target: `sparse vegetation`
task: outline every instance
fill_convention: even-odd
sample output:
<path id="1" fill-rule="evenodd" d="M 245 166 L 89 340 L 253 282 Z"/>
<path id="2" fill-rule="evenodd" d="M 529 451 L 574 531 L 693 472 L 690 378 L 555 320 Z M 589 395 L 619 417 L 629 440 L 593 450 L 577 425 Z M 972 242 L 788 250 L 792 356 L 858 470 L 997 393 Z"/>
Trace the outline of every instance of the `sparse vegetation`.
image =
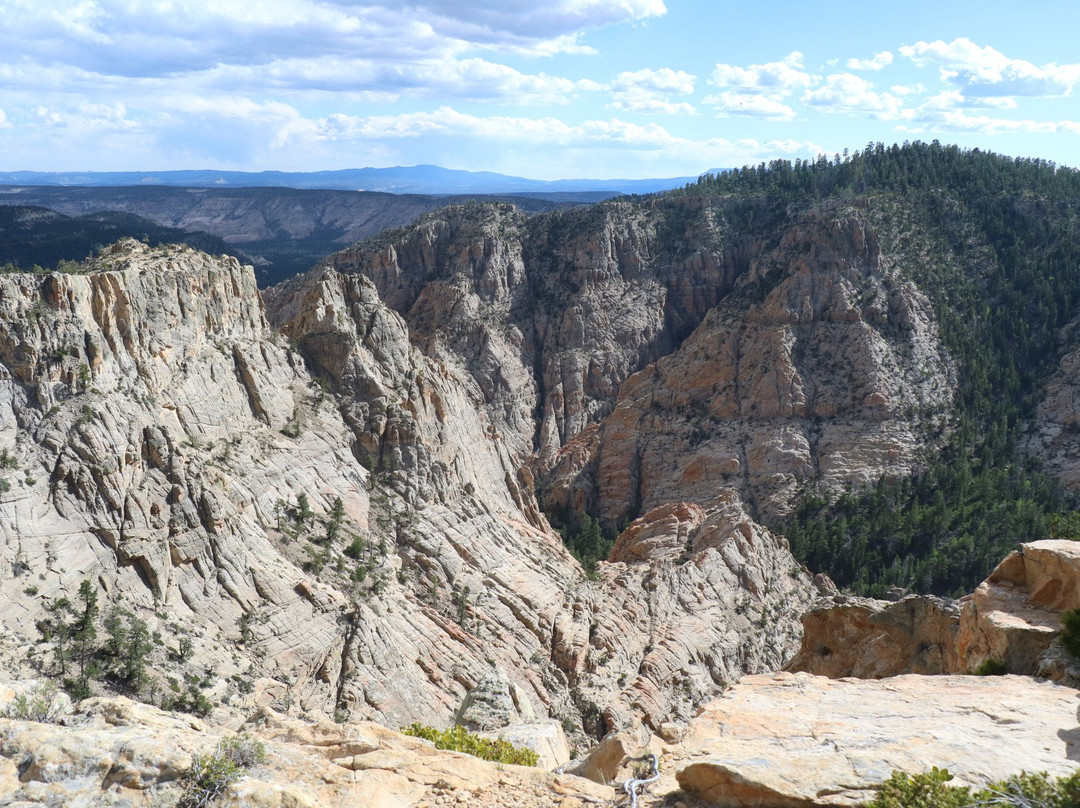
<path id="1" fill-rule="evenodd" d="M 1052 779 L 1045 773 L 1030 774 L 1022 773 L 993 783 L 986 788 L 973 792 L 969 787 L 948 785 L 953 776 L 946 770 L 934 767 L 928 772 L 913 774 L 894 772 L 866 808 L 989 808 L 993 806 L 1014 806 L 1018 808 L 1080 808 L 1080 771 L 1066 777 Z"/>
<path id="2" fill-rule="evenodd" d="M 177 804 L 177 808 L 204 808 L 213 804 L 253 766 L 263 763 L 266 758 L 264 744 L 245 735 L 222 739 L 214 753 L 195 755 L 191 766 L 180 780 L 182 795 Z"/>
<path id="3" fill-rule="evenodd" d="M 537 766 L 539 756 L 533 750 L 516 747 L 506 741 L 488 739 L 469 732 L 461 726 L 455 726 L 442 731 L 418 723 L 414 723 L 400 729 L 403 734 L 430 740 L 439 749 L 466 753 L 484 760 L 502 763 L 529 766 Z"/>
<path id="4" fill-rule="evenodd" d="M 1061 643 L 1064 648 L 1072 657 L 1080 659 L 1080 609 L 1072 609 L 1061 612 L 1061 618 L 1063 629 L 1060 638 Z"/>
<path id="5" fill-rule="evenodd" d="M 993 658 L 988 658 L 978 665 L 973 672 L 976 676 L 998 676 L 1005 675 L 1008 671 L 1007 665 L 1001 660 Z"/>
<path id="6" fill-rule="evenodd" d="M 17 695 L 3 710 L 0 715 L 9 719 L 45 723 L 52 723 L 58 720 L 63 713 L 66 699 L 60 698 L 60 692 L 55 682 L 49 681 L 36 682 L 33 687 Z"/>

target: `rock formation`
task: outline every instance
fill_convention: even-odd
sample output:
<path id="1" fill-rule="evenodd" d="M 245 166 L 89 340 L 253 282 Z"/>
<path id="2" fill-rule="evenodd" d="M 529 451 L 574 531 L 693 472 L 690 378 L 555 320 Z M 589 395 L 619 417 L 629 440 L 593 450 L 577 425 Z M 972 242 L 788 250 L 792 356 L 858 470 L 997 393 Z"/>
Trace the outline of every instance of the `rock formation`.
<path id="1" fill-rule="evenodd" d="M 253 714 L 240 728 L 245 737 L 264 746 L 265 761 L 253 765 L 215 804 L 259 808 L 318 808 L 330 805 L 365 806 L 369 808 L 405 808 L 453 803 L 485 806 L 582 805 L 574 800 L 610 800 L 615 790 L 584 779 L 534 768 L 491 764 L 461 753 L 438 751 L 428 743 L 368 722 L 309 723 L 265 709 Z M 188 787 L 182 776 L 191 768 L 194 755 L 213 755 L 222 739 L 236 735 L 192 717 L 179 716 L 122 698 L 85 700 L 63 725 L 0 718 L 0 800 L 3 804 L 85 806 L 101 805 L 174 806 Z M 8 701 L 0 686 L 0 709 Z"/>
<path id="2" fill-rule="evenodd" d="M 983 786 L 1022 771 L 1045 771 L 1058 777 L 1073 773 L 1080 758 L 1080 730 L 1076 715 L 1075 690 L 1022 677 L 927 677 L 908 675 L 872 682 L 780 673 L 747 677 L 726 697 L 710 703 L 690 725 L 686 741 L 678 747 L 668 768 L 674 769 L 679 787 L 713 805 L 727 808 L 801 808 L 805 806 L 857 806 L 865 803 L 893 770 L 920 772 L 935 766 L 948 769 L 959 785 Z"/>
<path id="3" fill-rule="evenodd" d="M 578 745 L 633 716 L 654 725 L 683 716 L 741 674 L 779 665 L 798 646 L 798 615 L 814 588 L 780 539 L 749 520 L 734 494 L 720 490 L 711 505 L 647 516 L 623 543 L 627 550 L 589 581 L 548 524 L 533 495 L 529 388 L 502 365 L 512 347 L 513 327 L 481 343 L 480 359 L 459 356 L 477 333 L 455 346 L 422 351 L 420 333 L 381 300 L 376 286 L 362 275 L 320 269 L 268 297 L 278 334 L 267 320 L 250 268 L 179 247 L 152 249 L 130 240 L 105 251 L 80 275 L 0 276 L 0 448 L 4 453 L 0 559 L 10 584 L 0 589 L 3 664 L 25 674 L 56 667 L 57 652 L 38 626 L 62 597 L 74 602 L 84 579 L 100 594 L 102 614 L 133 612 L 157 638 L 151 688 L 201 687 L 223 715 L 269 704 L 286 711 L 376 719 L 391 724 L 451 721 L 467 692 L 494 669 L 502 669 L 539 715 L 571 726 Z M 705 612 L 713 616 L 706 632 L 695 621 Z M 476 374 L 489 361 L 491 387 Z M 651 534 L 655 552 L 634 543 Z"/>
<path id="4" fill-rule="evenodd" d="M 974 593 L 955 602 L 931 596 L 908 596 L 896 603 L 836 595 L 819 600 L 804 616 L 802 648 L 787 664 L 787 669 L 832 677 L 884 678 L 906 673 L 933 674 L 972 673 L 989 660 L 1001 664 L 1009 673 L 1048 676 L 1056 680 L 1070 680 L 1075 674 L 1052 643 L 1061 631 L 1061 611 L 1080 607 L 1080 543 L 1061 540 L 1028 541 L 1004 559 Z"/>

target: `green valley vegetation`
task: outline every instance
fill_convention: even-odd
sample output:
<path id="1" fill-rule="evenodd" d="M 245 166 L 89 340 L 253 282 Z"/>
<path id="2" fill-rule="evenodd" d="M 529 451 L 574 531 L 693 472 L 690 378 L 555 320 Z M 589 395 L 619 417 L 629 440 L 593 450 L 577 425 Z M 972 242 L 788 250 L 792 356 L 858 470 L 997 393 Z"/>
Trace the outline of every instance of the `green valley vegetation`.
<path id="1" fill-rule="evenodd" d="M 741 213 L 749 232 L 760 234 L 799 211 L 837 198 L 862 208 L 878 228 L 883 252 L 890 254 L 933 303 L 941 337 L 956 365 L 958 388 L 955 417 L 939 427 L 948 440 L 917 475 L 831 496 L 808 485 L 802 506 L 781 528 L 798 558 L 856 593 L 881 595 L 890 585 L 947 595 L 970 591 L 1017 542 L 1049 537 L 1056 525 L 1066 524 L 1077 499 L 1018 450 L 1044 385 L 1070 341 L 1069 327 L 1080 312 L 1080 173 L 1043 160 L 1015 159 L 935 143 L 885 147 L 880 143 L 841 158 L 772 163 L 705 177 L 670 196 L 674 199 L 707 195 Z"/>

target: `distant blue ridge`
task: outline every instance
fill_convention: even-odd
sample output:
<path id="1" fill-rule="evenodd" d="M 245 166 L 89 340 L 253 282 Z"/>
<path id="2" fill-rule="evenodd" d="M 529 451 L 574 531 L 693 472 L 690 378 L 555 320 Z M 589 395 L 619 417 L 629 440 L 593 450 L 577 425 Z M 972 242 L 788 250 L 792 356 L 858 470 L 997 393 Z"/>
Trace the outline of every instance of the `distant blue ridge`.
<path id="1" fill-rule="evenodd" d="M 696 181 L 697 176 L 650 179 L 616 179 L 604 180 L 572 179 L 545 181 L 509 176 L 491 172 L 475 172 L 447 169 L 431 164 L 408 167 L 351 169 L 313 172 L 288 172 L 274 171 L 252 172 L 203 170 L 100 172 L 46 172 L 26 171 L 0 172 L 0 185 L 38 185 L 99 187 L 118 186 L 169 186 L 231 188 L 250 187 L 286 187 L 302 189 L 364 190 L 406 194 L 448 195 L 476 193 L 515 194 L 600 191 L 622 194 L 644 194 L 677 188 Z"/>

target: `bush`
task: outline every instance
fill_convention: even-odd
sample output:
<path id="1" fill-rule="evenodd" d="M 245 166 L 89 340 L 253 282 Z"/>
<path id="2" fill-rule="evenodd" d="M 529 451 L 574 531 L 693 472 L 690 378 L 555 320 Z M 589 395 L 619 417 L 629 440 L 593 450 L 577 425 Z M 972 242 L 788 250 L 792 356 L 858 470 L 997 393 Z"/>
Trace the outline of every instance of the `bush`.
<path id="1" fill-rule="evenodd" d="M 488 761 L 529 766 L 537 766 L 539 756 L 533 750 L 516 747 L 506 741 L 488 739 L 469 732 L 459 725 L 443 731 L 437 730 L 431 727 L 413 723 L 401 729 L 403 734 L 425 739 L 433 742 L 438 749 L 462 752 Z"/>
<path id="2" fill-rule="evenodd" d="M 882 786 L 874 800 L 869 804 L 868 808 L 964 808 L 973 804 L 969 788 L 944 785 L 953 777 L 947 770 L 934 767 L 928 772 L 912 775 L 894 771 L 890 778 Z"/>
<path id="3" fill-rule="evenodd" d="M 995 658 L 988 658 L 975 668 L 973 674 L 979 676 L 998 676 L 1007 674 L 1007 665 L 1002 661 Z"/>
<path id="4" fill-rule="evenodd" d="M 934 767 L 928 772 L 911 775 L 897 771 L 883 784 L 878 794 L 866 808 L 988 808 L 992 806 L 1012 806 L 1016 808 L 1080 808 L 1080 771 L 1069 776 L 1053 780 L 1045 773 L 1028 774 L 1022 773 L 996 782 L 974 794 L 969 788 L 945 785 L 952 777 L 948 771 Z"/>
<path id="5" fill-rule="evenodd" d="M 1080 609 L 1065 610 L 1061 614 L 1061 619 L 1063 627 L 1061 635 L 1061 644 L 1068 653 L 1075 658 L 1080 658 Z"/>
<path id="6" fill-rule="evenodd" d="M 244 735 L 221 740 L 213 754 L 195 755 L 191 766 L 181 779 L 182 795 L 176 808 L 204 808 L 213 804 L 231 785 L 242 777 L 250 767 L 265 761 L 265 749 L 262 743 Z"/>
<path id="7" fill-rule="evenodd" d="M 54 681 L 40 681 L 28 690 L 18 695 L 0 711 L 0 716 L 10 719 L 43 723 L 55 723 L 68 709 L 68 700 L 62 697 Z"/>

